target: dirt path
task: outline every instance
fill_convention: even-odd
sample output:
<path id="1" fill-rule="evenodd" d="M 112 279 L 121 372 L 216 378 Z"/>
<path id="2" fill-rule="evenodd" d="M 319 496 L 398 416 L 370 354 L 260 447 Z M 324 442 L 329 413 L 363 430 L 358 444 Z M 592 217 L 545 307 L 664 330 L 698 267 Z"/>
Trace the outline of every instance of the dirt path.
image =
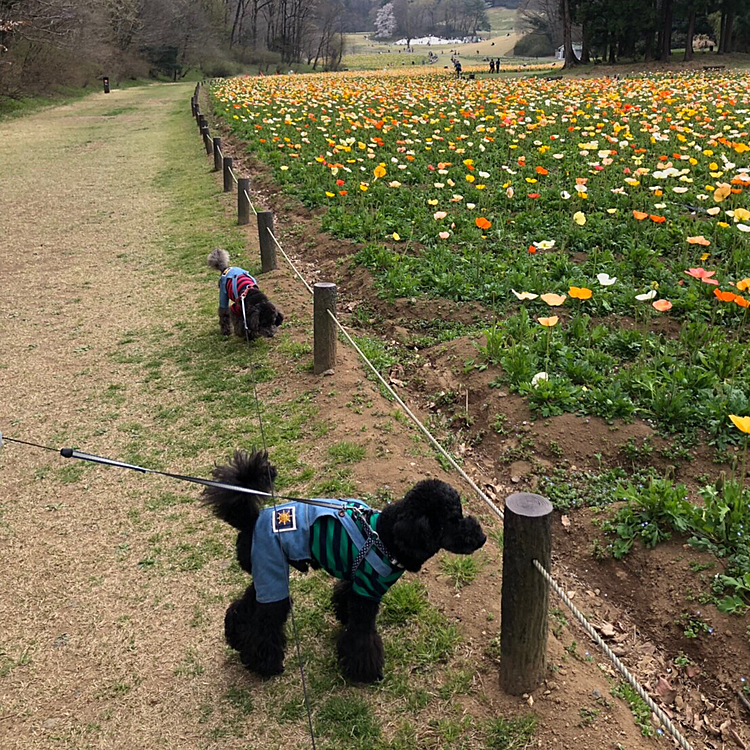
<path id="1" fill-rule="evenodd" d="M 56 446 L 67 445 L 136 463 L 201 474 L 236 446 L 260 443 L 246 348 L 215 335 L 215 278 L 203 266 L 205 255 L 216 243 L 229 247 L 234 260 L 252 269 L 257 250 L 232 224 L 232 204 L 218 190 L 187 113 L 188 84 L 116 91 L 0 126 L 0 427 L 6 434 Z M 292 659 L 284 677 L 264 683 L 249 676 L 223 646 L 221 625 L 226 604 L 248 583 L 232 561 L 232 533 L 199 508 L 194 487 L 64 459 L 8 443 L 0 451 L 0 748 L 90 747 L 265 748 L 310 746 L 299 683 Z M 382 685 L 367 690 L 343 685 L 331 658 L 334 623 L 325 602 L 330 583 L 318 575 L 296 580 L 295 600 L 321 747 L 479 747 L 501 742 L 496 720 L 529 714 L 531 701 L 507 698 L 496 688 L 500 550 L 495 541 L 480 552 L 477 579 L 458 594 L 443 557 L 432 561 L 419 575 L 406 577 L 418 606 L 406 625 L 387 613 L 383 625 L 390 673 Z M 434 457 L 363 375 L 354 355 L 341 347 L 336 375 L 321 381 L 310 374 L 310 297 L 284 269 L 263 278 L 263 286 L 289 316 L 280 337 L 253 350 L 268 439 L 284 489 L 330 496 L 395 496 L 426 475 L 443 475 Z M 574 638 L 561 623 L 549 645 L 555 680 L 536 697 L 536 746 L 647 747 L 623 702 L 607 698 L 610 684 L 588 655 L 571 659 L 562 646 Z M 472 507 L 491 531 L 498 527 L 472 498 Z"/>

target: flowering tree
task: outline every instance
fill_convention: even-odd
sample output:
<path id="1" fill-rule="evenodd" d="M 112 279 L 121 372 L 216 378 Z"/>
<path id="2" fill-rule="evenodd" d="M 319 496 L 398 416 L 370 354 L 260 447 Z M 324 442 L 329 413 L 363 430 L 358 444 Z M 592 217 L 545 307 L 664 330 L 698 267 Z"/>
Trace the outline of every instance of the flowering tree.
<path id="1" fill-rule="evenodd" d="M 389 2 L 378 10 L 374 23 L 375 27 L 375 38 L 391 38 L 395 31 L 397 24 L 395 16 L 393 3 Z"/>

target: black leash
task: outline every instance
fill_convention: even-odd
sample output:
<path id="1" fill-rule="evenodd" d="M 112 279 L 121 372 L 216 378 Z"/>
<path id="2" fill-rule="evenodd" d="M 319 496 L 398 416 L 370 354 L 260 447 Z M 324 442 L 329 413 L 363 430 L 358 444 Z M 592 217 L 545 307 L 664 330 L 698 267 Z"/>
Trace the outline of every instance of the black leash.
<path id="1" fill-rule="evenodd" d="M 67 448 L 59 449 L 33 442 L 9 437 L 0 433 L 0 447 L 3 440 L 54 452 L 66 458 L 73 458 L 115 467 L 128 469 L 147 474 L 152 474 L 164 476 L 178 480 L 241 493 L 291 501 L 335 509 L 339 509 L 345 506 L 345 501 L 333 502 L 320 499 L 303 498 L 278 495 L 193 476 L 162 471 L 137 465 L 126 463 L 112 459 Z"/>
<path id="2" fill-rule="evenodd" d="M 289 607 L 292 626 L 300 675 L 312 746 L 312 750 L 316 750 L 315 737 L 304 669 L 301 651 L 299 634 L 296 621 L 292 599 L 290 591 L 289 602 Z M 247 322 L 245 303 L 245 296 L 241 296 L 241 301 L 245 336 L 247 345 L 251 370 L 251 380 L 263 447 L 267 454 L 267 446 L 263 418 L 257 391 L 257 385 L 255 368 L 253 360 L 251 344 Z M 269 468 L 269 486 L 271 487 L 274 506 L 274 516 L 277 512 L 276 497 L 273 492 L 273 484 Z M 283 555 L 286 559 L 280 534 L 275 535 Z"/>

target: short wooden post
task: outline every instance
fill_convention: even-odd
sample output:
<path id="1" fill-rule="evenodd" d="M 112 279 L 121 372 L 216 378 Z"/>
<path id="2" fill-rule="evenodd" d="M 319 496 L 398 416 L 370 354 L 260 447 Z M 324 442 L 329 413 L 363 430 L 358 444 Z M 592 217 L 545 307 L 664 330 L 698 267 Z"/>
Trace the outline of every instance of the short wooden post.
<path id="1" fill-rule="evenodd" d="M 257 213 L 257 218 L 262 272 L 275 271 L 277 267 L 276 250 L 275 244 L 271 235 L 274 229 L 273 212 L 269 211 L 261 211 Z"/>
<path id="2" fill-rule="evenodd" d="M 250 201 L 248 196 L 250 179 L 248 178 L 238 178 L 238 191 L 237 195 L 238 199 L 238 225 L 245 225 L 249 224 L 250 218 Z"/>
<path id="3" fill-rule="evenodd" d="M 194 97 L 191 97 L 191 102 L 190 100 L 191 106 L 191 113 L 194 118 L 195 116 L 196 102 Z"/>
<path id="4" fill-rule="evenodd" d="M 214 171 L 221 171 L 222 167 L 222 161 L 223 153 L 221 147 L 221 137 L 214 137 L 213 140 L 214 169 Z"/>
<path id="5" fill-rule="evenodd" d="M 198 120 L 198 129 L 201 134 L 203 129 L 203 128 L 208 126 L 207 118 L 203 115 L 199 115 Z"/>
<path id="6" fill-rule="evenodd" d="M 224 192 L 231 192 L 233 188 L 232 168 L 233 162 L 233 158 L 224 156 L 223 159 L 223 186 Z"/>
<path id="7" fill-rule="evenodd" d="M 501 647 L 500 688 L 509 694 L 518 695 L 533 691 L 541 685 L 545 677 L 548 622 L 548 585 L 531 561 L 535 559 L 548 571 L 550 567 L 552 519 L 552 504 L 542 496 L 530 493 L 516 493 L 508 497 L 505 504 L 501 612 Z"/>
<path id="8" fill-rule="evenodd" d="M 202 134 L 205 148 L 208 155 L 212 155 L 212 143 L 208 126 L 202 127 Z"/>
<path id="9" fill-rule="evenodd" d="M 335 370 L 337 337 L 335 324 L 329 313 L 336 315 L 336 285 L 328 282 L 320 282 L 314 284 L 314 373 L 318 375 Z"/>

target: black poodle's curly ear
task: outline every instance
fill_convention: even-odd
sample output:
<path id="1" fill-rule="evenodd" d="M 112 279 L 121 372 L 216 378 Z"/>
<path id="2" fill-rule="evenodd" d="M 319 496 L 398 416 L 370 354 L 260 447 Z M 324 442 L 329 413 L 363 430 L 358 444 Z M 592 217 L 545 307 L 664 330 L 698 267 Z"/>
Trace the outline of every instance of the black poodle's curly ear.
<path id="1" fill-rule="evenodd" d="M 276 313 L 276 315 L 274 325 L 279 326 L 283 323 L 284 317 L 283 313 L 279 310 L 277 308 Z"/>
<path id="2" fill-rule="evenodd" d="M 260 322 L 260 311 L 257 306 L 253 306 L 247 317 L 247 324 L 250 336 L 255 337 L 259 336 Z"/>

